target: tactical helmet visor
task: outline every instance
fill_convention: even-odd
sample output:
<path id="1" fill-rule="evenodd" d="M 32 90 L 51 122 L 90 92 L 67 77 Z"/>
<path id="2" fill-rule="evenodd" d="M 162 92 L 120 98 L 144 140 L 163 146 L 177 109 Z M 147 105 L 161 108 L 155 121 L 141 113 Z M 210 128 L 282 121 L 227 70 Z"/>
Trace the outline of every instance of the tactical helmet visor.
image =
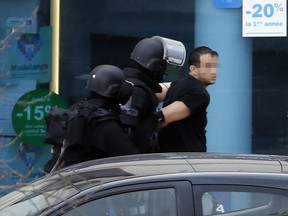
<path id="1" fill-rule="evenodd" d="M 183 66 L 184 63 L 186 58 L 186 51 L 185 47 L 182 42 L 176 40 L 170 39 L 163 37 L 159 36 L 155 36 L 151 38 L 156 38 L 160 40 L 161 40 L 162 43 L 164 48 L 164 54 L 163 59 L 164 59 L 170 64 L 178 66 Z"/>

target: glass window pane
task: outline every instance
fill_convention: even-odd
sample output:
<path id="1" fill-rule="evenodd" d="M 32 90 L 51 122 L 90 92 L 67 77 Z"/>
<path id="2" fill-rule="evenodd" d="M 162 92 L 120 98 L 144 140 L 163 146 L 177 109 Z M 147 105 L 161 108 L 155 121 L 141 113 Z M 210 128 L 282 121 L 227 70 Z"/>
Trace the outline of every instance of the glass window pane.
<path id="1" fill-rule="evenodd" d="M 216 191 L 210 191 L 202 194 L 202 205 L 203 215 L 216 215 L 221 214 L 225 215 L 233 212 L 233 215 L 283 215 L 288 209 L 287 205 L 288 201 L 288 197 L 278 194 L 266 193 L 254 192 L 250 192 Z"/>
<path id="2" fill-rule="evenodd" d="M 176 205 L 175 190 L 171 188 L 167 189 L 162 189 L 132 192 L 119 194 L 91 201 L 80 206 L 63 215 L 70 216 L 79 215 L 79 213 L 86 215 L 94 215 L 96 211 L 98 216 L 117 216 L 115 215 L 132 216 L 177 216 Z"/>

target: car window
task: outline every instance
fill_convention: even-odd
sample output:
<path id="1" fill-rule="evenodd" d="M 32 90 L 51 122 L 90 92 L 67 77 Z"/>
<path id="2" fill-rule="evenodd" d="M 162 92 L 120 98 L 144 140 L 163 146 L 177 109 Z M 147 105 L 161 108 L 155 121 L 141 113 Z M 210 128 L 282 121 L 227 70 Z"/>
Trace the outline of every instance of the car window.
<path id="1" fill-rule="evenodd" d="M 47 181 L 47 182 L 42 184 L 42 182 L 38 185 L 39 184 L 30 185 L 26 187 L 19 189 L 13 193 L 13 197 L 11 199 L 7 199 L 5 203 L 1 203 L 0 211 L 0 215 L 6 215 L 21 216 L 25 215 L 34 216 L 38 215 L 43 211 L 57 204 L 62 202 L 67 199 L 71 196 L 79 192 L 77 188 L 67 185 L 68 186 L 61 185 L 64 187 L 60 188 L 58 187 L 56 182 L 52 181 L 51 182 Z M 49 183 L 54 183 L 54 187 Z"/>
<path id="2" fill-rule="evenodd" d="M 242 187 L 243 191 L 239 191 L 239 187 L 235 187 L 235 191 L 234 189 L 228 190 L 223 188 L 223 190 L 209 190 L 201 194 L 201 203 L 202 211 L 204 216 L 216 215 L 229 216 L 235 215 L 239 216 L 254 215 L 288 215 L 288 197 L 287 192 L 282 192 L 281 190 L 271 189 L 266 190 L 260 187 L 255 190 L 251 187 Z"/>
<path id="3" fill-rule="evenodd" d="M 112 216 L 177 216 L 176 205 L 176 199 L 175 192 L 174 188 L 166 188 L 164 189 L 157 189 L 125 193 L 113 195 L 103 198 L 91 201 L 75 208 L 71 211 L 62 215 L 69 216 L 83 215 Z"/>

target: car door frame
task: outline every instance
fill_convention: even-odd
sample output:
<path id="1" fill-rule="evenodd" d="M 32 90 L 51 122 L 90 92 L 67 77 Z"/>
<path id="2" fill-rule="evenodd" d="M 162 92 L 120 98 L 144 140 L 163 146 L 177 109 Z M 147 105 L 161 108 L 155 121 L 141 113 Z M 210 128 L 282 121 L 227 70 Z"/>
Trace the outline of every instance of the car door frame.
<path id="1" fill-rule="evenodd" d="M 151 190 L 169 188 L 174 188 L 176 192 L 177 216 L 194 216 L 194 204 L 192 186 L 190 180 L 173 180 L 171 181 L 164 181 L 145 183 L 141 182 L 127 185 L 122 185 L 106 186 L 102 186 L 94 188 L 90 188 L 89 190 L 84 191 L 77 195 L 72 197 L 67 200 L 66 204 L 62 204 L 54 207 L 42 215 L 49 216 L 63 215 L 63 211 L 69 211 L 76 207 L 92 201 L 98 199 L 124 193 L 136 191 Z M 67 203 L 73 203 L 74 200 L 76 205 L 70 206 Z M 80 202 L 76 200 L 82 200 Z"/>
<path id="2" fill-rule="evenodd" d="M 232 181 L 230 184 L 225 183 L 223 184 L 197 184 L 193 185 L 193 190 L 194 194 L 193 195 L 195 200 L 194 205 L 195 203 L 195 215 L 198 216 L 203 216 L 202 207 L 202 198 L 201 200 L 202 195 L 206 192 L 214 191 L 226 193 L 225 192 L 231 193 L 229 192 L 260 193 L 264 193 L 274 195 L 281 195 L 288 198 L 288 190 L 280 187 L 274 186 L 275 187 L 265 185 L 261 185 L 261 182 L 257 185 L 251 185 L 247 183 L 240 184 L 234 183 L 233 185 Z M 232 213 L 221 213 L 224 215 L 235 215 Z M 243 211 L 244 210 L 239 210 L 239 212 Z M 260 207 L 254 207 L 256 208 L 254 209 L 258 208 Z M 245 215 L 244 213 L 242 214 Z"/>

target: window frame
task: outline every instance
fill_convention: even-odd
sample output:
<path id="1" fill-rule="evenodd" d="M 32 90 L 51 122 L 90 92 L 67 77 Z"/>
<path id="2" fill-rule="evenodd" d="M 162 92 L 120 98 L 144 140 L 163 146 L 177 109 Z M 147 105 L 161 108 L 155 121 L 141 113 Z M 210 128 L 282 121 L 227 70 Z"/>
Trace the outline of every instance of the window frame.
<path id="1" fill-rule="evenodd" d="M 92 193 L 90 189 L 85 192 L 81 193 L 82 200 L 79 196 L 73 197 L 66 201 L 64 205 L 59 206 L 54 210 L 52 214 L 51 212 L 47 215 L 59 215 L 63 215 L 63 212 L 68 212 L 72 210 L 76 207 L 95 200 L 124 193 L 148 190 L 155 190 L 159 189 L 172 188 L 175 190 L 176 200 L 177 216 L 194 216 L 194 209 L 192 193 L 192 187 L 191 183 L 187 180 L 181 180 L 179 181 L 171 181 L 159 182 L 143 183 L 128 185 L 123 185 L 125 186 L 120 185 L 112 187 L 99 191 L 99 188 Z M 73 203 L 73 205 L 69 205 L 69 203 Z M 75 202 L 73 201 L 78 200 Z"/>
<path id="2" fill-rule="evenodd" d="M 212 185 L 194 185 L 193 188 L 195 203 L 195 215 L 199 215 L 203 216 L 202 205 L 202 195 L 207 192 L 213 192 L 211 191 L 222 192 L 235 192 L 260 193 L 264 193 L 274 195 L 286 196 L 288 200 L 288 191 L 284 189 L 264 186 L 259 184 L 259 186 L 246 185 L 232 184 L 219 184 L 215 185 L 211 184 Z M 228 216 L 237 215 L 249 215 L 249 209 L 247 210 L 243 209 L 238 211 L 228 212 L 221 214 L 216 214 L 218 215 Z M 251 208 L 251 211 L 259 210 L 263 207 L 265 207 L 265 205 L 261 205 L 263 206 L 258 206 L 254 208 Z M 239 212 L 243 213 L 239 214 Z"/>

